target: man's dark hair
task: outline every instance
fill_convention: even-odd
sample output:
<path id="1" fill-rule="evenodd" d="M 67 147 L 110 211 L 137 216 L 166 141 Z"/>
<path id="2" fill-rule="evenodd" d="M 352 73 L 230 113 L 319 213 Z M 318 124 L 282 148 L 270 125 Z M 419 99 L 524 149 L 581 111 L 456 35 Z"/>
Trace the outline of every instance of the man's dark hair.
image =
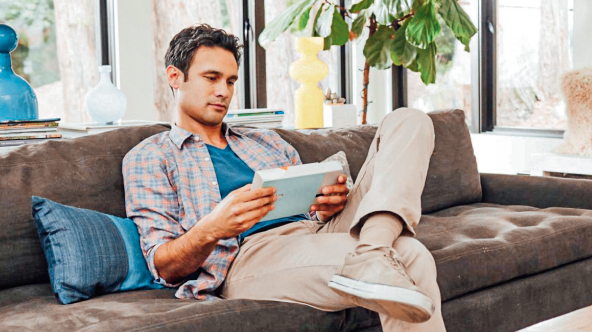
<path id="1" fill-rule="evenodd" d="M 184 81 L 187 81 L 188 71 L 195 53 L 198 48 L 202 46 L 211 47 L 220 47 L 232 53 L 238 65 L 240 65 L 240 61 L 241 55 L 240 50 L 242 46 L 239 42 L 239 38 L 231 34 L 227 34 L 224 30 L 213 28 L 206 24 L 202 24 L 189 27 L 184 29 L 174 36 L 165 55 L 165 68 L 172 65 L 182 71 L 184 75 Z"/>

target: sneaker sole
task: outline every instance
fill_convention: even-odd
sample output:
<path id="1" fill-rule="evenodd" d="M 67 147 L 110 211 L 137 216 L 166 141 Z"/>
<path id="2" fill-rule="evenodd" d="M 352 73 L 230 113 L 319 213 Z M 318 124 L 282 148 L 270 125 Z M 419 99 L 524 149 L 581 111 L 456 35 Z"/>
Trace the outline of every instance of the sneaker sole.
<path id="1" fill-rule="evenodd" d="M 370 283 L 349 278 L 339 275 L 334 275 L 328 285 L 332 289 L 357 297 L 360 305 L 367 308 L 403 321 L 414 323 L 420 323 L 429 320 L 433 313 L 435 308 L 431 299 L 420 292 L 399 287 Z"/>

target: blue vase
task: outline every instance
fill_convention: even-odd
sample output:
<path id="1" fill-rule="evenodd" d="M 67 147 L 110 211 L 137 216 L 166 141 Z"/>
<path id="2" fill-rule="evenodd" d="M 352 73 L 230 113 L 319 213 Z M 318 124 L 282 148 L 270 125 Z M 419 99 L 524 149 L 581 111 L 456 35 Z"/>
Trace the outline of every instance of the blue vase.
<path id="1" fill-rule="evenodd" d="M 18 39 L 15 30 L 9 26 L 4 24 L 0 24 L 0 121 L 13 120 L 31 120 L 38 119 L 38 107 L 36 95 L 28 82 L 13 72 L 11 58 L 10 52 L 15 49 L 18 43 Z"/>

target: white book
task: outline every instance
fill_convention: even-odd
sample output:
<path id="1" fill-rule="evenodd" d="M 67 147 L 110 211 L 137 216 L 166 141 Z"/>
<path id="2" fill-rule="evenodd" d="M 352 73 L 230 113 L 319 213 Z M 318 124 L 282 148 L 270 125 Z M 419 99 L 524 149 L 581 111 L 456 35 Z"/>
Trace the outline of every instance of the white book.
<path id="1" fill-rule="evenodd" d="M 271 220 L 305 213 L 309 211 L 311 205 L 317 203 L 316 197 L 322 195 L 321 190 L 323 187 L 336 184 L 339 175 L 343 173 L 343 169 L 340 163 L 336 161 L 313 163 L 258 171 L 256 172 L 251 186 L 251 190 L 268 187 L 275 187 L 277 199 L 275 203 L 275 208 L 266 215 L 261 221 Z"/>
<path id="2" fill-rule="evenodd" d="M 106 131 L 125 127 L 138 126 L 144 125 L 159 124 L 171 124 L 167 122 L 156 121 L 134 120 L 121 120 L 109 125 L 105 124 L 93 123 L 59 123 L 59 129 L 62 130 L 79 131 L 86 132 L 94 130 Z"/>

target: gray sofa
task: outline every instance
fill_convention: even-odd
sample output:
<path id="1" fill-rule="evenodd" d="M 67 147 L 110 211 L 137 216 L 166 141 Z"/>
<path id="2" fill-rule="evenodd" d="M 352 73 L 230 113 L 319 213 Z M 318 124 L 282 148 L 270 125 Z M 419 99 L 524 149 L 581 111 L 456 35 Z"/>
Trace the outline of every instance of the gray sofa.
<path id="1" fill-rule="evenodd" d="M 488 174 L 479 174 L 462 110 L 430 113 L 436 131 L 436 144 L 422 198 L 423 216 L 417 230 L 418 238 L 434 254 L 442 296 L 444 320 L 448 331 L 512 331 L 592 304 L 592 181 Z M 174 299 L 174 290 L 137 291 L 103 295 L 75 304 L 60 306 L 51 292 L 46 262 L 31 214 L 31 195 L 42 196 L 61 203 L 125 217 L 121 162 L 126 152 L 145 138 L 170 128 L 161 125 L 129 128 L 75 139 L 66 139 L 0 151 L 0 331 L 123 331 L 146 330 L 179 331 L 381 331 L 377 314 L 360 307 L 327 314 L 302 305 L 262 301 L 232 300 L 201 302 Z M 375 126 L 358 126 L 344 129 L 290 130 L 274 129 L 298 150 L 304 163 L 319 161 L 338 151 L 345 151 L 355 180 L 376 131 Z"/>

